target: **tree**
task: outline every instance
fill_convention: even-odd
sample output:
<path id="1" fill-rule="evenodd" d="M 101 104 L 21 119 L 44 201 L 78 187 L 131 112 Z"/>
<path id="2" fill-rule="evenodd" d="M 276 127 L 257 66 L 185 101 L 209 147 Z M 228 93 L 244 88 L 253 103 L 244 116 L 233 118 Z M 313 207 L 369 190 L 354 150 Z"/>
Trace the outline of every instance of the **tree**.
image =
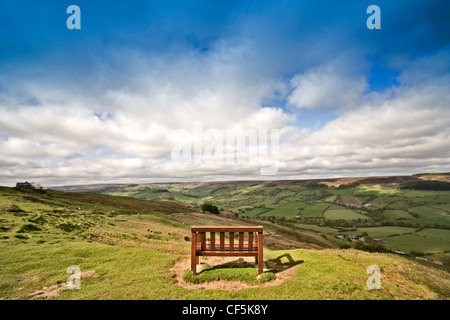
<path id="1" fill-rule="evenodd" d="M 207 211 L 214 214 L 218 214 L 220 213 L 218 207 L 209 203 L 204 203 L 201 207 L 201 208 L 203 211 Z"/>

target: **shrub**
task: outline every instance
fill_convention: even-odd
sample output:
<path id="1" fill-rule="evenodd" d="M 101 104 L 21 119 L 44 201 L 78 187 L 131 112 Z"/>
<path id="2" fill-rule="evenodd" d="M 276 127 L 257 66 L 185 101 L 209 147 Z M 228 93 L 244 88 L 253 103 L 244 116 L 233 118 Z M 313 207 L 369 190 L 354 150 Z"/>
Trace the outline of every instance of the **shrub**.
<path id="1" fill-rule="evenodd" d="M 390 250 L 379 244 L 375 243 L 371 243 L 367 244 L 368 243 L 357 242 L 355 246 L 355 249 L 362 250 L 362 251 L 375 252 L 385 253 L 390 252 Z"/>
<path id="2" fill-rule="evenodd" d="M 414 257 L 420 256 L 424 256 L 425 254 L 423 252 L 415 251 L 410 251 L 410 252 L 409 254 Z"/>
<path id="3" fill-rule="evenodd" d="M 343 190 L 344 189 L 350 189 L 358 187 L 361 184 L 357 182 L 352 182 L 354 183 L 345 184 L 341 184 L 337 189 Z"/>
<path id="4" fill-rule="evenodd" d="M 201 207 L 202 210 L 205 211 L 215 214 L 219 214 L 220 213 L 218 207 L 209 203 L 204 203 Z"/>
<path id="5" fill-rule="evenodd" d="M 401 189 L 425 190 L 442 191 L 446 191 L 450 190 L 450 184 L 449 182 L 441 181 L 429 180 L 431 181 L 425 180 L 423 181 L 416 181 L 403 183 L 398 187 Z"/>
<path id="6" fill-rule="evenodd" d="M 313 182 L 311 183 L 307 184 L 304 186 L 308 188 L 309 189 L 313 189 L 315 190 L 320 189 L 318 190 L 322 189 L 326 189 L 329 187 L 325 184 Z"/>

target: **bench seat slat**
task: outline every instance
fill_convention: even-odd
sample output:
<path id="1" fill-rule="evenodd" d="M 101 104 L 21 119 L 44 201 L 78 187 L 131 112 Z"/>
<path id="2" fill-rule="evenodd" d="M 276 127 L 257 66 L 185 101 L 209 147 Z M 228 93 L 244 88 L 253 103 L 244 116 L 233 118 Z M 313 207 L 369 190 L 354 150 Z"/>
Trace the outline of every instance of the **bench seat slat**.
<path id="1" fill-rule="evenodd" d="M 263 227 L 261 226 L 235 226 L 231 227 L 215 226 L 192 226 L 191 229 L 192 232 L 263 232 Z"/>
<path id="2" fill-rule="evenodd" d="M 198 253 L 197 251 L 197 256 L 256 256 L 254 257 L 258 256 L 258 251 L 240 251 L 242 252 L 237 251 L 231 252 L 233 251 L 199 251 Z"/>
<path id="3" fill-rule="evenodd" d="M 228 242 L 224 242 L 223 248 L 220 247 L 220 244 L 216 243 L 215 242 L 214 252 L 221 251 L 230 251 L 230 243 Z M 249 250 L 248 243 L 247 241 L 243 241 L 243 246 L 242 250 L 239 250 L 239 245 L 238 243 L 234 243 L 234 251 L 231 252 L 248 251 L 249 251 Z M 205 245 L 206 245 L 205 249 L 202 250 L 204 251 L 211 251 L 211 243 L 210 241 L 206 241 Z M 251 251 L 253 251 L 257 252 L 258 248 L 258 247 L 257 243 L 253 243 L 253 247 Z M 197 251 L 202 251 L 201 244 L 202 243 L 197 243 Z"/>

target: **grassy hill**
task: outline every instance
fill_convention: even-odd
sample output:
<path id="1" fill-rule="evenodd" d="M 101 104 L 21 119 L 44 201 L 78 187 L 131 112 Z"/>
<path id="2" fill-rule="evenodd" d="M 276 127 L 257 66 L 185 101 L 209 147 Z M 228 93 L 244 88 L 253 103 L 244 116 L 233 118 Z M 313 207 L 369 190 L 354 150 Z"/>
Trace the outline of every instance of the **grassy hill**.
<path id="1" fill-rule="evenodd" d="M 292 233 L 283 227 L 264 220 L 266 230 L 264 258 L 275 279 L 262 283 L 256 283 L 240 290 L 226 290 L 229 282 L 222 280 L 222 288 L 201 289 L 203 284 L 193 285 L 188 289 L 181 286 L 172 270 L 176 264 L 190 258 L 189 223 L 232 223 L 255 223 L 259 221 L 227 214 L 214 215 L 196 212 L 186 205 L 171 202 L 155 201 L 88 193 L 71 193 L 48 190 L 44 191 L 23 191 L 2 187 L 0 191 L 0 299 L 285 299 L 448 299 L 450 295 L 450 278 L 448 272 L 423 265 L 414 260 L 390 254 L 370 253 L 352 249 L 341 250 L 329 248 L 325 239 L 316 243 L 303 232 Z M 81 290 L 69 290 L 65 285 L 68 276 L 67 267 L 77 265 L 81 270 Z M 370 274 L 366 273 L 369 265 L 378 265 L 381 270 L 381 289 L 367 290 L 366 281 Z M 205 272 L 216 272 L 220 280 L 225 274 L 225 268 L 220 267 Z M 237 281 L 246 281 L 239 276 L 242 272 L 234 272 Z M 443 236 L 432 233 L 433 238 Z"/>
<path id="2" fill-rule="evenodd" d="M 143 199 L 153 199 L 190 205 L 198 207 L 205 202 L 210 202 L 226 211 L 232 212 L 240 218 L 259 219 L 259 223 L 275 223 L 303 233 L 324 237 L 340 246 L 356 246 L 355 238 L 350 240 L 348 236 L 368 234 L 367 242 L 374 238 L 381 239 L 381 245 L 388 249 L 422 256 L 431 263 L 436 259 L 442 260 L 446 268 L 450 269 L 450 191 L 442 189 L 442 185 L 449 185 L 450 175 L 433 173 L 407 176 L 346 178 L 306 180 L 220 182 L 115 185 L 101 185 L 62 187 L 61 190 L 97 192 Z M 385 235 L 383 231 L 388 227 L 408 228 L 406 234 L 395 232 Z"/>

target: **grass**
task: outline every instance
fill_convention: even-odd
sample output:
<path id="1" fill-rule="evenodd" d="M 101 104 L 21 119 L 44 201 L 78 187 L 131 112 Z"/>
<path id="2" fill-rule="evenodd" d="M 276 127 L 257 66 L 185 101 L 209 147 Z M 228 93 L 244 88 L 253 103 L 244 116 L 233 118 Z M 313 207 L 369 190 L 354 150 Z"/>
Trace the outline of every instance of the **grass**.
<path id="1" fill-rule="evenodd" d="M 439 209 L 447 212 L 447 214 L 450 213 L 450 204 L 431 204 L 433 205 L 429 205 L 433 208 Z"/>
<path id="2" fill-rule="evenodd" d="M 270 211 L 265 212 L 261 215 L 268 216 L 280 216 L 293 217 L 299 214 L 299 213 L 303 208 L 307 206 L 307 204 L 299 202 L 295 203 L 289 203 L 270 210 Z"/>
<path id="3" fill-rule="evenodd" d="M 69 275 L 65 272 L 70 265 L 79 265 L 82 272 L 95 270 L 96 277 L 81 278 L 81 290 L 64 290 L 53 299 L 256 299 L 292 300 L 297 299 L 448 299 L 450 295 L 450 278 L 447 272 L 422 265 L 414 261 L 390 254 L 371 253 L 354 250 L 309 250 L 303 249 L 281 250 L 269 250 L 265 248 L 263 259 L 275 261 L 287 256 L 295 262 L 303 261 L 295 266 L 285 263 L 285 268 L 293 268 L 289 279 L 279 285 L 244 289 L 238 291 L 216 290 L 188 290 L 177 285 L 171 269 L 179 258 L 188 258 L 190 253 L 189 225 L 166 219 L 166 213 L 189 211 L 184 206 L 166 201 L 160 202 L 93 194 L 67 193 L 51 191 L 45 194 L 34 192 L 22 192 L 9 188 L 0 188 L 0 299 L 28 299 L 42 297 L 34 293 L 45 287 L 64 284 Z M 359 228 L 377 236 L 400 234 L 386 239 L 396 244 L 408 245 L 412 240 L 423 242 L 423 246 L 432 245 L 436 255 L 447 245 L 448 233 L 443 230 L 427 228 L 415 233 L 404 234 L 417 229 L 396 227 Z M 254 268 L 242 268 L 206 267 L 195 281 L 210 281 L 218 278 L 253 282 L 257 287 L 260 281 L 270 282 L 277 272 L 267 272 L 257 281 Z M 367 267 L 374 264 L 381 268 L 382 286 L 381 290 L 367 290 Z M 310 230 L 321 232 L 334 230 L 325 229 Z M 400 265 L 405 272 L 398 273 Z"/>
<path id="4" fill-rule="evenodd" d="M 369 219 L 368 217 L 351 210 L 345 209 L 330 209 L 325 211 L 324 216 L 326 219 L 335 220 L 341 220 L 339 219 L 346 220 L 355 220 L 360 219 L 364 220 Z"/>
<path id="5" fill-rule="evenodd" d="M 385 207 L 387 208 L 397 210 L 406 210 L 414 204 L 414 202 L 410 200 L 411 201 L 404 200 L 400 200 L 395 202 L 390 203 Z"/>
<path id="6" fill-rule="evenodd" d="M 199 274 L 194 276 L 190 271 L 191 270 L 186 270 L 183 276 L 184 281 L 196 284 L 207 282 L 223 280 L 230 281 L 239 281 L 251 284 L 265 282 L 273 280 L 277 277 L 275 275 L 272 271 L 265 272 L 258 278 L 258 273 L 253 265 L 244 265 L 240 266 L 236 265 L 231 265 L 211 266 L 205 263 L 202 270 Z"/>
<path id="7" fill-rule="evenodd" d="M 407 234 L 386 238 L 383 244 L 386 247 L 395 250 L 399 250 L 403 251 L 408 252 L 412 251 L 421 252 L 425 254 L 430 254 L 441 253 L 450 250 L 450 240 L 442 240 L 442 238 L 434 237 L 427 236 L 426 234 L 414 233 L 416 234 Z"/>
<path id="8" fill-rule="evenodd" d="M 382 226 L 384 227 L 360 228 L 357 229 L 357 233 L 367 232 L 370 237 L 379 238 L 383 240 L 383 246 L 393 250 L 398 250 L 406 252 L 414 251 L 426 254 L 434 254 L 448 252 L 450 249 L 450 230 L 426 228 L 419 231 L 415 228 L 411 228 L 395 226 Z"/>
<path id="9" fill-rule="evenodd" d="M 303 209 L 300 213 L 302 217 L 322 217 L 323 213 L 330 205 L 329 203 L 316 203 L 314 204 L 309 206 Z"/>
<path id="10" fill-rule="evenodd" d="M 360 185 L 354 189 L 353 195 L 356 196 L 377 196 L 379 197 L 391 194 L 395 194 L 397 192 L 391 188 L 385 188 L 366 185 Z"/>
<path id="11" fill-rule="evenodd" d="M 388 220 L 404 219 L 408 219 L 413 218 L 409 213 L 403 210 L 384 210 L 383 213 L 384 217 Z"/>
<path id="12" fill-rule="evenodd" d="M 76 241 L 68 247 L 66 243 L 49 244 L 38 246 L 17 245 L 14 249 L 14 254 L 8 256 L 4 251 L 0 252 L 2 273 L 1 277 L 0 296 L 7 299 L 28 299 L 32 293 L 46 286 L 65 282 L 68 276 L 65 269 L 70 265 L 79 265 L 82 271 L 95 270 L 99 277 L 81 279 L 81 290 L 66 290 L 56 299 L 247 299 L 391 299 L 441 299 L 449 296 L 449 279 L 443 271 L 429 269 L 408 260 L 387 254 L 373 254 L 352 250 L 293 250 L 271 251 L 265 253 L 265 259 L 275 259 L 280 256 L 289 255 L 294 261 L 303 260 L 291 279 L 278 286 L 246 289 L 234 292 L 223 290 L 187 290 L 177 286 L 169 271 L 178 255 L 142 247 L 113 246 L 99 243 L 88 243 Z M 252 268 L 229 268 L 207 267 L 203 273 L 190 280 L 186 270 L 185 280 L 196 282 L 219 280 L 238 280 L 256 284 L 260 281 L 272 281 L 273 273 L 265 273 L 262 279 L 256 280 L 256 270 Z M 367 267 L 373 264 L 380 266 L 382 273 L 382 290 L 367 290 L 365 283 L 368 276 L 366 272 Z M 400 265 L 405 271 L 402 276 L 397 272 Z"/>
<path id="13" fill-rule="evenodd" d="M 442 210 L 437 209 L 426 206 L 417 206 L 419 207 L 415 207 L 409 208 L 409 211 L 418 215 L 422 218 L 432 217 L 441 216 L 445 216 L 446 214 L 446 212 Z"/>
<path id="14" fill-rule="evenodd" d="M 381 227 L 376 227 L 358 228 L 356 232 L 359 234 L 363 233 L 361 232 L 367 232 L 370 237 L 381 238 L 385 238 L 394 235 L 398 234 L 411 233 L 415 232 L 415 228 L 402 227 L 398 226 L 379 226 Z"/>
<path id="15" fill-rule="evenodd" d="M 351 204 L 361 206 L 362 204 L 362 202 L 358 199 L 352 196 L 338 196 L 336 200 L 336 202 L 341 203 L 339 204 L 347 205 Z"/>
<path id="16" fill-rule="evenodd" d="M 256 216 L 268 211 L 269 210 L 271 209 L 263 208 L 256 208 L 248 211 L 244 214 L 241 215 L 243 216 Z"/>
<path id="17" fill-rule="evenodd" d="M 426 228 L 421 230 L 416 234 L 421 235 L 426 235 L 427 237 L 431 237 L 436 238 L 443 241 L 450 242 L 450 230 L 438 229 L 430 228 Z"/>
<path id="18" fill-rule="evenodd" d="M 422 197 L 433 196 L 437 194 L 442 194 L 446 192 L 444 191 L 434 191 L 410 190 L 403 193 L 402 194 L 403 197 Z"/>
<path id="19" fill-rule="evenodd" d="M 395 196 L 386 196 L 384 197 L 379 197 L 371 201 L 372 205 L 378 206 L 381 207 L 386 207 L 398 202 L 404 200 L 404 198 Z"/>
<path id="20" fill-rule="evenodd" d="M 277 218 L 286 217 L 295 229 L 296 220 L 303 225 L 300 229 L 309 232 L 331 235 L 335 235 L 339 232 L 331 228 L 319 230 L 327 225 L 345 228 L 358 227 L 363 224 L 375 225 L 387 222 L 402 223 L 417 227 L 422 226 L 441 228 L 446 228 L 450 226 L 450 193 L 446 191 L 399 190 L 389 180 L 387 185 L 377 181 L 372 184 L 363 184 L 346 188 L 340 188 L 336 186 L 325 187 L 321 189 L 309 188 L 307 184 L 280 182 L 261 183 L 257 182 L 170 184 L 153 185 L 152 188 L 163 188 L 169 190 L 171 194 L 179 193 L 197 197 L 188 199 L 207 199 L 226 210 L 235 210 L 244 208 L 251 209 L 240 216 L 262 217 L 273 216 Z M 405 245 L 405 250 L 421 241 L 420 237 L 409 238 L 413 243 Z M 426 242 L 431 246 L 429 250 L 434 251 L 434 243 Z M 293 219 L 298 213 L 301 219 Z M 333 241 L 342 244 L 332 236 Z M 316 223 L 314 227 L 309 223 Z M 383 233 L 382 226 L 379 233 Z M 424 244 L 417 244 L 419 248 Z M 186 203 L 192 203 L 186 199 Z M 362 206 L 369 204 L 366 208 Z"/>
<path id="21" fill-rule="evenodd" d="M 327 227 L 319 226 L 311 224 L 305 224 L 298 223 L 294 224 L 294 228 L 295 227 L 302 230 L 307 230 L 319 233 L 333 233 L 338 231 L 338 229 Z"/>
<path id="22" fill-rule="evenodd" d="M 405 220 L 402 222 L 422 225 L 435 225 L 433 224 L 449 226 L 450 224 L 450 216 L 448 215 L 446 216 L 442 216 L 423 218 L 419 218 L 407 220 Z"/>

